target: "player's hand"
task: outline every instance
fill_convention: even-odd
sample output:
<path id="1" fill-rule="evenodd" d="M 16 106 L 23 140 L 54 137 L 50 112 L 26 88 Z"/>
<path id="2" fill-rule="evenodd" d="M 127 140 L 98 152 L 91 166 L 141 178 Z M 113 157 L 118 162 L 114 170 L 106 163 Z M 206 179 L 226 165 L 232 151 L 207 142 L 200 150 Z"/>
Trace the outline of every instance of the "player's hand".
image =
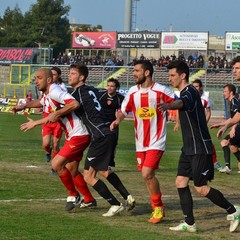
<path id="1" fill-rule="evenodd" d="M 174 132 L 178 132 L 179 128 L 179 123 L 177 121 L 174 126 L 174 130 L 173 128 Z"/>
<path id="2" fill-rule="evenodd" d="M 214 124 L 210 126 L 210 129 L 218 128 L 222 125 L 218 124 Z"/>
<path id="3" fill-rule="evenodd" d="M 57 111 L 55 112 L 54 112 L 48 115 L 48 122 L 52 123 L 57 122 L 58 122 L 59 118 Z"/>
<path id="4" fill-rule="evenodd" d="M 112 122 L 110 126 L 110 131 L 112 131 L 119 125 L 119 121 L 116 120 Z"/>
<path id="5" fill-rule="evenodd" d="M 27 118 L 28 122 L 24 123 L 20 126 L 20 129 L 25 132 L 29 130 L 30 130 L 35 127 L 35 121 L 32 119 L 28 117 Z"/>
<path id="6" fill-rule="evenodd" d="M 18 105 L 14 106 L 11 110 L 14 115 L 19 111 L 21 111 L 25 109 L 25 105 Z"/>
<path id="7" fill-rule="evenodd" d="M 157 107 L 161 112 L 163 112 L 167 111 L 168 107 L 168 103 L 166 103 L 162 102 L 158 104 Z"/>
<path id="8" fill-rule="evenodd" d="M 220 128 L 217 133 L 217 137 L 220 138 L 221 138 L 224 133 L 227 129 L 227 126 L 223 126 L 225 127 Z"/>

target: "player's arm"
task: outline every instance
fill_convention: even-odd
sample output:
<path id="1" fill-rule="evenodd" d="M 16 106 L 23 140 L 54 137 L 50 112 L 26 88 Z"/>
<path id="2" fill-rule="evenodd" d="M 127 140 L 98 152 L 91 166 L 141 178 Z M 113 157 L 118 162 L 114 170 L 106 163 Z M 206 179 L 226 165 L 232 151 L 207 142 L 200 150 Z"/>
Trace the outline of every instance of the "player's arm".
<path id="1" fill-rule="evenodd" d="M 121 111 L 117 111 L 119 112 L 116 112 L 116 117 L 115 121 L 112 122 L 110 126 L 110 130 L 113 131 L 115 127 L 117 127 L 120 123 L 125 117 L 125 116 Z"/>
<path id="2" fill-rule="evenodd" d="M 173 128 L 174 132 L 177 132 L 179 130 L 180 124 L 179 112 L 180 111 L 176 110 L 176 121 L 174 126 L 174 130 Z"/>
<path id="3" fill-rule="evenodd" d="M 178 99 L 174 101 L 169 103 L 160 103 L 158 106 L 161 111 L 172 110 L 177 110 L 183 108 L 184 104 L 183 106 L 183 101 L 180 99 Z"/>
<path id="4" fill-rule="evenodd" d="M 73 99 L 68 99 L 70 100 L 65 101 L 65 103 L 64 107 L 58 110 L 53 113 L 51 113 L 48 117 L 48 121 L 51 122 L 56 122 L 58 121 L 60 117 L 65 116 L 75 110 L 79 108 L 80 106 L 79 102 L 77 100 Z"/>
<path id="5" fill-rule="evenodd" d="M 25 132 L 32 129 L 37 126 L 40 125 L 47 123 L 49 121 L 48 117 L 42 118 L 38 120 L 34 120 L 28 117 L 28 119 L 27 117 L 28 122 L 24 123 L 20 126 L 20 129 Z"/>
<path id="6" fill-rule="evenodd" d="M 41 102 L 40 104 L 40 99 L 34 99 L 36 100 L 32 100 L 31 102 L 25 104 L 19 105 L 14 106 L 12 109 L 13 114 L 16 114 L 16 112 L 24 110 L 27 108 L 38 108 L 42 107 Z"/>
<path id="7" fill-rule="evenodd" d="M 206 122 L 208 123 L 210 119 L 211 115 L 211 108 L 209 107 L 207 107 L 206 110 L 205 114 L 206 112 Z"/>
<path id="8" fill-rule="evenodd" d="M 226 122 L 225 120 L 225 124 L 221 125 L 222 126 L 219 130 L 217 134 L 217 137 L 221 137 L 223 134 L 227 129 L 235 124 L 237 124 L 240 120 L 240 112 L 237 112 L 234 116 L 233 118 L 229 118 Z"/>

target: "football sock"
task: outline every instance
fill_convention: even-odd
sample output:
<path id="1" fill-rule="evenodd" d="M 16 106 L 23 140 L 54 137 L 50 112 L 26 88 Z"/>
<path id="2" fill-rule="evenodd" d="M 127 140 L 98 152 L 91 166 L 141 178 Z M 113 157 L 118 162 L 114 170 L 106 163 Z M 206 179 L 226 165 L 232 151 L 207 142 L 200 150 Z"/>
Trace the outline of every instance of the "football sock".
<path id="1" fill-rule="evenodd" d="M 209 193 L 205 196 L 210 200 L 216 205 L 224 209 L 229 213 L 227 214 L 231 214 L 235 212 L 236 210 L 234 206 L 229 202 L 227 200 L 219 190 L 212 188 L 211 187 Z"/>
<path id="2" fill-rule="evenodd" d="M 230 169 L 230 152 L 231 154 L 229 146 L 225 146 L 221 149 L 223 149 L 224 155 L 225 165 L 229 167 Z"/>
<path id="3" fill-rule="evenodd" d="M 151 202 L 152 208 L 154 211 L 155 207 L 163 207 L 163 203 L 161 199 L 162 195 L 161 192 L 157 194 L 151 194 L 150 199 L 151 197 Z"/>
<path id="4" fill-rule="evenodd" d="M 84 202 L 91 202 L 95 199 L 94 198 L 89 190 L 89 189 L 85 181 L 84 180 L 83 175 L 80 173 L 79 172 L 75 178 L 73 178 L 73 180 L 74 184 L 79 191 L 83 196 L 84 200 Z"/>
<path id="5" fill-rule="evenodd" d="M 52 151 L 52 159 L 57 155 L 59 151 Z"/>
<path id="6" fill-rule="evenodd" d="M 216 153 L 216 149 L 214 145 L 213 146 L 213 152 L 212 157 L 213 163 L 214 163 L 218 162 Z"/>
<path id="7" fill-rule="evenodd" d="M 108 201 L 110 205 L 116 205 L 120 206 L 120 203 L 113 195 L 109 190 L 103 181 L 99 179 L 93 187 L 98 193 L 101 197 L 102 197 L 107 201 Z"/>
<path id="8" fill-rule="evenodd" d="M 75 187 L 71 174 L 67 168 L 64 168 L 64 170 L 61 176 L 59 176 L 60 179 L 64 185 L 68 192 L 68 196 L 77 196 L 79 195 L 75 188 Z"/>
<path id="9" fill-rule="evenodd" d="M 112 174 L 111 172 L 107 178 L 106 178 L 111 185 L 120 193 L 125 200 L 127 199 L 128 195 L 130 195 L 129 193 L 117 175 L 113 171 Z"/>
<path id="10" fill-rule="evenodd" d="M 193 214 L 193 203 L 192 196 L 190 190 L 188 185 L 187 187 L 183 188 L 177 188 L 180 199 L 180 204 L 185 218 L 185 222 L 190 225 L 193 225 L 195 222 Z"/>
<path id="11" fill-rule="evenodd" d="M 240 161 L 240 151 L 235 152 L 234 154 L 238 161 Z"/>

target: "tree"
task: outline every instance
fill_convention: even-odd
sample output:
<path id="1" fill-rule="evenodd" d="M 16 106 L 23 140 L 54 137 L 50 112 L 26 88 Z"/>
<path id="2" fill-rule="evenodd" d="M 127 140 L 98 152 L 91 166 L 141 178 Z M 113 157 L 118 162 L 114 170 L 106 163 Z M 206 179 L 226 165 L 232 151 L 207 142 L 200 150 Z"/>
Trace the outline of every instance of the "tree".
<path id="1" fill-rule="evenodd" d="M 0 39 L 0 46 L 3 47 L 21 47 L 22 43 L 23 41 L 24 43 L 24 35 L 22 31 L 23 31 L 24 27 L 24 17 L 18 5 L 17 4 L 13 11 L 8 7 L 5 11 L 4 15 L 2 19 L 0 19 L 0 30 L 1 28 L 0 34 L 1 38 Z"/>
<path id="2" fill-rule="evenodd" d="M 63 52 L 67 48 L 69 48 L 71 41 L 71 34 L 69 22 L 67 16 L 71 6 L 64 6 L 64 0 L 38 0 L 37 3 L 32 5 L 30 9 L 25 16 L 27 22 L 29 22 L 28 36 L 29 40 L 28 45 L 35 43 L 39 47 L 46 47 L 46 48 L 50 47 L 54 49 L 54 55 L 58 55 L 59 52 Z"/>
<path id="3" fill-rule="evenodd" d="M 69 48 L 71 43 L 71 32 L 68 18 L 67 17 L 71 6 L 64 6 L 64 0 L 37 0 L 37 3 L 30 6 L 30 10 L 23 15 L 17 4 L 13 11 L 8 7 L 5 11 L 4 15 L 2 19 L 0 17 L 0 47 L 35 47 L 48 48 L 50 47 L 54 49 L 54 55 L 58 55 L 60 52 L 64 52 L 66 48 Z"/>

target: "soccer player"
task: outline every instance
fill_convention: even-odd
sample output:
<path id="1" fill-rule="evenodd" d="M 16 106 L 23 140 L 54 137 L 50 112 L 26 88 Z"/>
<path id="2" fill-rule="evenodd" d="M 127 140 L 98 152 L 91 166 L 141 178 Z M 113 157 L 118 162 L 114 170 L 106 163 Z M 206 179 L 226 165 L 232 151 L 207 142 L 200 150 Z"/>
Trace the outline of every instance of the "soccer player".
<path id="1" fill-rule="evenodd" d="M 189 68 L 185 62 L 177 60 L 178 61 L 172 61 L 167 67 L 169 71 L 169 80 L 174 88 L 177 88 L 180 92 L 180 98 L 171 103 L 165 103 L 161 104 L 160 109 L 165 112 L 168 109 L 179 109 L 179 114 L 182 132 L 183 143 L 182 152 L 179 159 L 176 181 L 176 185 L 180 199 L 181 207 L 184 215 L 185 221 L 174 227 L 170 227 L 170 230 L 175 231 L 181 231 L 196 232 L 197 228 L 195 222 L 193 211 L 193 201 L 189 186 L 189 179 L 193 180 L 195 190 L 202 196 L 206 197 L 216 205 L 226 210 L 228 214 L 226 219 L 230 221 L 230 233 L 236 230 L 239 224 L 240 214 L 240 210 L 237 210 L 223 195 L 220 191 L 208 185 L 208 181 L 212 180 L 214 176 L 214 170 L 212 158 L 213 146 L 211 138 L 208 129 L 205 112 L 198 92 L 189 82 Z"/>
<path id="2" fill-rule="evenodd" d="M 151 216 L 148 221 L 155 224 L 160 222 L 164 216 L 164 205 L 162 201 L 162 194 L 160 190 L 160 186 L 155 171 L 159 168 L 159 164 L 165 149 L 166 135 L 166 114 L 159 111 L 158 106 L 161 102 L 170 102 L 174 101 L 175 95 L 172 91 L 164 86 L 153 81 L 152 78 L 154 70 L 151 62 L 144 60 L 135 61 L 133 75 L 134 76 L 136 85 L 130 88 L 121 106 L 121 110 L 117 112 L 117 118 L 111 125 L 112 131 L 126 117 L 129 112 L 133 112 L 135 133 L 137 167 L 141 172 L 151 199 L 151 204 L 153 211 Z"/>
<path id="3" fill-rule="evenodd" d="M 109 164 L 115 149 L 114 139 L 114 135 L 109 128 L 110 122 L 105 120 L 106 118 L 102 110 L 98 97 L 98 90 L 85 84 L 88 76 L 88 70 L 87 66 L 83 65 L 71 64 L 69 72 L 69 78 L 68 82 L 74 89 L 72 96 L 76 99 L 80 106 L 79 108 L 75 110 L 76 115 L 82 120 L 91 136 L 91 142 L 86 156 L 84 170 L 84 180 L 95 189 L 111 206 L 108 212 L 104 213 L 103 216 L 108 217 L 116 215 L 124 210 L 123 204 L 118 201 L 110 191 L 105 183 L 97 177 L 97 173 L 101 174 L 122 196 L 127 201 L 127 209 L 130 210 L 134 208 L 135 204 L 135 200 L 129 193 L 117 175 L 108 168 Z M 61 112 L 57 111 L 56 114 L 60 116 L 65 114 L 64 110 L 68 111 L 67 108 L 62 108 Z M 52 121 L 58 119 L 53 117 Z"/>
<path id="4" fill-rule="evenodd" d="M 206 122 L 208 123 L 211 117 L 211 106 L 209 97 L 204 93 L 203 89 L 203 85 L 201 80 L 199 79 L 195 79 L 192 83 L 192 84 L 198 91 L 200 95 L 203 106 L 205 110 L 206 118 Z M 216 149 L 214 145 L 213 146 L 213 154 L 212 156 L 213 162 L 216 167 L 218 171 L 222 170 L 222 167 L 220 163 L 217 159 Z"/>
<path id="5" fill-rule="evenodd" d="M 237 141 L 233 144 L 235 144 L 235 147 L 231 147 L 232 152 L 234 152 L 234 154 L 236 157 L 238 161 L 238 173 L 240 173 L 240 151 L 238 150 L 239 142 L 239 126 L 235 124 L 238 124 L 240 120 L 240 103 L 238 100 L 238 107 L 237 111 L 233 117 L 219 124 L 215 124 L 210 127 L 215 128 L 222 126 L 222 128 L 220 128 L 217 134 L 218 137 L 221 137 L 224 132 L 230 127 L 234 125 L 237 126 L 235 132 L 233 132 L 234 130 L 230 132 L 230 137 L 235 139 Z M 236 56 L 232 61 L 232 66 L 234 78 L 238 81 L 239 85 L 240 83 L 240 56 Z"/>
<path id="6" fill-rule="evenodd" d="M 114 78 L 110 78 L 107 82 L 107 90 L 103 92 L 99 92 L 99 100 L 106 117 L 111 122 L 113 122 L 116 118 L 116 111 L 120 109 L 122 101 L 123 101 L 124 97 L 122 94 L 118 93 L 119 87 L 120 89 L 120 84 L 118 80 Z M 110 167 L 115 167 L 115 159 L 114 161 L 116 149 L 118 142 L 119 133 L 119 129 L 117 126 L 114 130 L 115 138 L 115 149 L 114 154 L 112 157 L 112 159 L 109 164 Z"/>
<path id="7" fill-rule="evenodd" d="M 57 174 L 68 192 L 67 203 L 65 207 L 65 211 L 70 211 L 83 203 L 88 206 L 96 206 L 96 201 L 90 192 L 82 175 L 78 169 L 80 160 L 82 159 L 84 149 L 86 149 L 90 142 L 90 137 L 86 128 L 80 119 L 76 115 L 73 110 L 79 107 L 78 102 L 68 93 L 60 88 L 57 84 L 53 83 L 53 79 L 51 70 L 46 68 L 41 68 L 35 72 L 35 83 L 39 91 L 43 92 L 42 98 L 20 106 L 16 106 L 13 110 L 15 112 L 28 108 L 43 107 L 43 112 L 49 112 L 53 114 L 57 112 L 61 113 L 61 107 L 64 106 L 68 109 L 64 116 L 59 119 L 59 121 L 65 132 L 66 140 L 60 151 L 56 154 L 52 160 L 52 168 Z M 34 121 L 28 117 L 28 122 L 21 125 L 21 130 L 27 131 L 38 125 L 44 124 L 49 122 L 49 118 L 51 115 L 50 113 L 47 117 Z M 84 198 L 81 202 L 79 192 L 83 195 Z"/>

